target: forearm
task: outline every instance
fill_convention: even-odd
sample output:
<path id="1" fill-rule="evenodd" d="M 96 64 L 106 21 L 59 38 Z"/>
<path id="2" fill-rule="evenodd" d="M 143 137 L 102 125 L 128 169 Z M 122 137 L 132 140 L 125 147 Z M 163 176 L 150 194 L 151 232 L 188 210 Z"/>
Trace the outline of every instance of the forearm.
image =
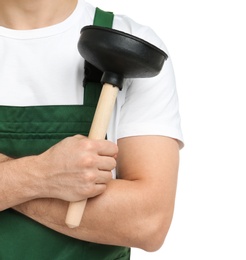
<path id="1" fill-rule="evenodd" d="M 157 250 L 163 243 L 171 222 L 173 212 L 177 180 L 178 164 L 178 145 L 176 141 L 168 138 L 155 137 L 128 138 L 119 140 L 119 152 L 117 162 L 117 171 L 121 179 L 113 180 L 107 183 L 107 188 L 101 195 L 88 199 L 81 225 L 75 229 L 69 229 L 65 224 L 65 219 L 68 206 L 68 202 L 64 202 L 63 198 L 55 197 L 62 200 L 52 199 L 41 199 L 30 201 L 15 207 L 15 209 L 30 217 L 48 227 L 66 235 L 70 236 L 83 240 L 97 243 L 119 245 L 123 246 L 138 247 L 150 251 Z M 60 186 L 60 192 L 64 193 L 64 184 Z M 75 174 L 71 174 L 64 180 L 68 181 Z M 71 186 L 70 193 L 75 189 Z M 146 147 L 151 147 L 154 149 L 146 149 Z M 77 178 L 77 182 L 82 181 Z M 73 181 L 73 186 L 77 183 Z M 65 201 L 69 201 L 67 196 Z"/>
<path id="2" fill-rule="evenodd" d="M 68 228 L 65 224 L 65 219 L 68 203 L 60 200 L 46 199 L 48 200 L 35 200 L 19 206 L 16 209 L 48 227 L 53 229 L 59 232 L 79 239 L 97 243 L 119 245 L 124 246 L 137 247 L 152 251 L 158 248 L 163 243 L 163 238 L 158 238 L 158 234 L 162 233 L 162 235 L 167 232 L 171 220 L 171 216 L 170 212 L 166 212 L 165 227 L 161 227 L 157 224 L 163 222 L 159 219 L 163 216 L 159 214 L 159 210 L 154 205 L 150 205 L 152 200 L 146 189 L 145 184 L 137 181 L 114 180 L 109 183 L 106 192 L 99 196 L 88 200 L 82 221 L 80 227 L 73 229 Z M 153 240 L 154 245 L 150 244 Z M 155 239 L 159 239 L 157 243 Z"/>
<path id="3" fill-rule="evenodd" d="M 38 182 L 38 178 L 34 178 L 35 174 L 31 173 L 30 170 L 31 165 L 35 157 L 27 157 L 20 159 L 13 159 L 5 155 L 0 154 L 0 188 L 1 186 L 0 193 L 0 211 L 21 203 L 31 200 L 36 198 L 37 192 L 36 185 Z M 29 176 L 32 175 L 32 178 Z"/>
<path id="4" fill-rule="evenodd" d="M 13 159 L 5 155 L 0 153 L 0 163 L 7 161 Z"/>
<path id="5" fill-rule="evenodd" d="M 67 201 L 78 201 L 90 197 L 94 197 L 103 192 L 106 188 L 106 183 L 112 179 L 111 170 L 115 167 L 116 163 L 114 156 L 117 154 L 117 147 L 115 144 L 101 140 L 91 141 L 87 138 L 79 135 L 66 138 L 38 156 L 28 156 L 17 159 L 13 159 L 1 154 L 0 161 L 0 211 L 37 198 L 55 198 Z"/>

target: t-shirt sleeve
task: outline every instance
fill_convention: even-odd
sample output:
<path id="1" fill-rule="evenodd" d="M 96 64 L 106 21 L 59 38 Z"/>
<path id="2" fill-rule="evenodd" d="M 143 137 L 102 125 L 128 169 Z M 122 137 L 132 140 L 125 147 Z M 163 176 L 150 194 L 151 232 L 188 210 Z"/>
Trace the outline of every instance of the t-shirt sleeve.
<path id="1" fill-rule="evenodd" d="M 126 80 L 126 89 L 124 102 L 121 107 L 120 116 L 117 133 L 117 139 L 131 136 L 148 135 L 157 135 L 170 137 L 178 140 L 181 148 L 183 147 L 183 137 L 181 127 L 181 120 L 179 110 L 178 94 L 177 94 L 175 78 L 171 59 L 166 47 L 162 41 L 151 28 L 144 26 L 138 24 L 126 17 L 120 17 L 121 21 L 121 27 L 122 25 L 122 19 L 127 20 L 125 28 L 119 28 L 129 32 L 136 36 L 141 38 L 153 44 L 167 53 L 169 57 L 165 62 L 163 68 L 157 76 L 149 78 L 131 79 Z"/>
<path id="2" fill-rule="evenodd" d="M 170 137 L 178 140 L 181 149 L 183 146 L 183 137 L 181 127 L 181 120 L 179 110 L 179 105 L 174 72 L 171 59 L 167 49 L 164 43 L 151 28 L 139 24 L 125 16 L 116 16 L 114 22 L 114 28 L 134 35 L 145 40 L 161 49 L 167 53 L 169 57 L 165 62 L 163 68 L 157 76 L 149 78 L 126 79 L 124 89 L 124 100 L 120 107 L 120 115 L 117 130 L 117 139 L 133 136 L 148 135 L 157 135 Z"/>

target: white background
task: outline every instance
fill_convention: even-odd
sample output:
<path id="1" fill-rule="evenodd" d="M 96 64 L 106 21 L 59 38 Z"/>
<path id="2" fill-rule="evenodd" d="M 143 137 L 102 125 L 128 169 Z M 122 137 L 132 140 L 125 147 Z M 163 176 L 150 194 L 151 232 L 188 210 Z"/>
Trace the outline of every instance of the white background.
<path id="1" fill-rule="evenodd" d="M 246 172 L 245 140 L 246 96 L 246 9 L 243 0 L 162 0 L 141 1 L 137 0 L 87 0 L 94 5 L 106 10 L 128 15 L 138 22 L 151 26 L 161 37 L 167 46 L 174 66 L 180 103 L 180 111 L 182 118 L 182 125 L 185 141 L 185 147 L 181 152 L 181 159 L 178 188 L 174 218 L 166 240 L 162 248 L 154 253 L 148 253 L 134 248 L 132 255 L 132 260 L 140 260 L 144 259 L 157 260 L 246 260 L 246 254 L 246 188 L 244 176 Z"/>

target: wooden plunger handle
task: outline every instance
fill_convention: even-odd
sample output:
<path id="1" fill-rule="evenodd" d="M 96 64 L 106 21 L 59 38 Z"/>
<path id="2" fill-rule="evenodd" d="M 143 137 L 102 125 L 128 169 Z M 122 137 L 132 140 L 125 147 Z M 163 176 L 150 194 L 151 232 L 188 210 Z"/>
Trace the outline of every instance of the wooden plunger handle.
<path id="1" fill-rule="evenodd" d="M 113 110 L 119 89 L 119 88 L 107 83 L 106 82 L 103 86 L 94 116 L 88 138 L 93 139 L 105 139 L 109 123 Z M 74 228 L 79 226 L 83 215 L 87 200 L 75 202 L 70 202 L 67 213 L 65 222 L 69 228 Z"/>

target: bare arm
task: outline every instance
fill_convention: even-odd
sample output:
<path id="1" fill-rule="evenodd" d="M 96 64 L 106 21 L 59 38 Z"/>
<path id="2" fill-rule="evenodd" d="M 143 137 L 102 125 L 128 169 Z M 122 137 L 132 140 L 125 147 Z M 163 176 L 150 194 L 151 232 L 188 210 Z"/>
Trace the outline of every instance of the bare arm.
<path id="1" fill-rule="evenodd" d="M 179 156 L 179 150 L 178 143 L 174 140 L 166 137 L 154 136 L 145 136 L 143 137 L 136 137 L 126 138 L 119 140 L 118 169 L 120 179 L 110 181 L 107 185 L 107 189 L 99 196 L 89 199 L 85 211 L 80 227 L 73 229 L 67 228 L 64 222 L 67 209 L 68 203 L 61 200 L 47 199 L 34 200 L 15 207 L 19 211 L 39 222 L 61 233 L 80 239 L 92 242 L 137 247 L 150 251 L 157 250 L 163 243 L 171 223 L 173 213 L 175 197 L 177 179 Z"/>
<path id="2" fill-rule="evenodd" d="M 95 196 L 105 191 L 106 187 L 106 183 L 112 179 L 111 171 L 116 165 L 115 157 L 117 153 L 118 149 L 116 145 L 104 140 L 91 140 L 82 136 L 78 135 L 65 139 L 42 154 L 38 156 L 29 156 L 18 159 L 12 159 L 0 153 L 0 211 L 34 199 L 43 198 L 54 198 L 69 201 L 75 201 Z"/>
<path id="3" fill-rule="evenodd" d="M 31 167 L 33 160 L 35 160 L 35 157 L 31 157 L 20 159 L 15 160 L 0 153 L 0 211 L 8 208 L 15 205 L 25 202 L 29 200 L 35 199 L 37 194 L 35 190 L 36 190 L 38 179 L 32 170 L 33 174 L 30 174 L 29 167 Z"/>
<path id="4" fill-rule="evenodd" d="M 3 154 L 0 154 L 0 163 L 10 160 L 11 160 L 11 158 Z"/>

